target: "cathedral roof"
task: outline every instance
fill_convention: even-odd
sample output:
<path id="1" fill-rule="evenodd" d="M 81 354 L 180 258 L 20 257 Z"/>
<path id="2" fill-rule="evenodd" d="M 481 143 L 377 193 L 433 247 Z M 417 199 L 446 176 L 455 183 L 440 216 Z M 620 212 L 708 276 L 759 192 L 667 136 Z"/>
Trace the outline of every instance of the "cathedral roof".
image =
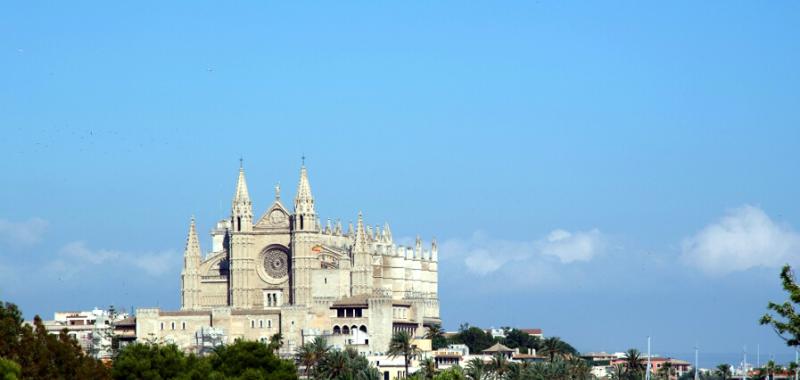
<path id="1" fill-rule="evenodd" d="M 358 295 L 350 297 L 343 298 L 337 301 L 332 304 L 331 308 L 344 307 L 368 307 L 368 295 L 362 294 L 363 295 Z"/>

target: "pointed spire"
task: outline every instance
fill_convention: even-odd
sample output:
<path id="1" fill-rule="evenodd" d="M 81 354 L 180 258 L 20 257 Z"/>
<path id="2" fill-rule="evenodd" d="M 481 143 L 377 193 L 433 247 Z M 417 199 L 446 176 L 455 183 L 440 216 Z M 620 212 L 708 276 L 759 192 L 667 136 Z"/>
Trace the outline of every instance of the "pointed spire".
<path id="1" fill-rule="evenodd" d="M 328 218 L 326 224 L 326 226 L 324 232 L 326 234 L 332 234 L 333 230 L 331 220 L 332 219 Z"/>
<path id="2" fill-rule="evenodd" d="M 358 217 L 357 227 L 355 235 L 354 252 L 366 252 L 367 248 L 367 238 L 363 222 L 362 214 L 363 213 L 359 212 Z"/>
<path id="3" fill-rule="evenodd" d="M 374 233 L 373 240 L 376 241 L 380 241 L 382 233 L 381 235 L 381 233 L 380 226 L 376 224 L 374 228 Z"/>
<path id="4" fill-rule="evenodd" d="M 334 234 L 340 237 L 343 231 L 342 224 L 340 219 L 337 219 L 336 225 L 335 227 Z"/>
<path id="5" fill-rule="evenodd" d="M 349 221 L 348 225 L 348 229 L 346 235 L 352 237 L 354 234 L 354 230 L 352 221 Z"/>
<path id="6" fill-rule="evenodd" d="M 416 242 L 414 252 L 414 257 L 417 258 L 422 258 L 422 241 L 419 235 L 417 235 L 416 240 Z"/>
<path id="7" fill-rule="evenodd" d="M 192 216 L 189 230 L 186 241 L 185 253 L 183 254 L 188 258 L 196 258 L 201 255 L 200 250 L 199 241 L 196 229 L 195 217 Z M 186 262 L 188 267 L 189 262 Z"/>
<path id="8" fill-rule="evenodd" d="M 295 213 L 300 214 L 315 214 L 314 205 L 314 200 L 312 195 L 306 167 L 303 165 L 301 168 L 300 179 L 298 185 L 295 201 Z"/>
<path id="9" fill-rule="evenodd" d="M 432 241 L 431 256 L 431 260 L 434 261 L 438 261 L 438 244 L 435 237 L 434 237 Z"/>
<path id="10" fill-rule="evenodd" d="M 367 225 L 366 228 L 366 237 L 368 241 L 373 241 L 373 231 L 371 226 Z"/>
<path id="11" fill-rule="evenodd" d="M 244 170 L 240 163 L 240 168 L 237 182 L 235 195 L 234 198 L 234 202 L 250 202 L 249 194 L 246 182 Z"/>
<path id="12" fill-rule="evenodd" d="M 390 228 L 388 222 L 384 225 L 383 233 L 386 238 L 386 242 L 392 242 L 392 236 Z"/>

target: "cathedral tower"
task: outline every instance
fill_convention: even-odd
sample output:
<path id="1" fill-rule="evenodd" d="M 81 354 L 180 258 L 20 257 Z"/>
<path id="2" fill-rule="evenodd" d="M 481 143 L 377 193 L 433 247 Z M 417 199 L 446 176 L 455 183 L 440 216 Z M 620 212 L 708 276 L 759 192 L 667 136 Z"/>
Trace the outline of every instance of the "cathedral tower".
<path id="1" fill-rule="evenodd" d="M 232 202 L 231 221 L 232 228 L 230 242 L 230 267 L 229 286 L 230 292 L 229 304 L 235 308 L 250 308 L 252 300 L 251 278 L 254 270 L 253 249 L 253 235 L 251 234 L 253 225 L 253 216 L 252 205 L 246 183 L 244 170 L 241 164 L 234 197 Z"/>
<path id="2" fill-rule="evenodd" d="M 368 238 L 364 228 L 362 214 L 359 212 L 353 248 L 354 263 L 351 282 L 351 296 L 366 294 L 366 295 L 372 295 L 372 274 L 373 270 L 372 265 L 372 256 L 369 251 Z"/>
<path id="3" fill-rule="evenodd" d="M 302 164 L 300 178 L 294 203 L 294 213 L 291 224 L 292 236 L 292 245 L 293 293 L 292 302 L 297 305 L 310 305 L 312 301 L 311 290 L 311 272 L 314 267 L 315 257 L 312 247 L 316 244 L 317 232 L 317 216 L 315 212 L 314 202 L 306 168 Z"/>
<path id="4" fill-rule="evenodd" d="M 184 264 L 181 276 L 181 310 L 196 310 L 200 308 L 200 273 L 199 273 L 201 258 L 201 254 L 198 237 L 196 231 L 195 220 L 192 216 L 184 254 Z"/>

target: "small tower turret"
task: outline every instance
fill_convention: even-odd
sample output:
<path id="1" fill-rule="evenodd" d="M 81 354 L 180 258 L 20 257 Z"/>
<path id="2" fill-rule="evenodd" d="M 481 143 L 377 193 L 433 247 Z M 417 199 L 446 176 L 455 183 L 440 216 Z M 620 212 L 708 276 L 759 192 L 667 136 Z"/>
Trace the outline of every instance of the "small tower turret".
<path id="1" fill-rule="evenodd" d="M 185 248 L 183 269 L 181 275 L 182 284 L 181 305 L 181 310 L 196 310 L 200 308 L 200 277 L 199 270 L 201 259 L 201 253 L 198 236 L 196 230 L 194 215 L 191 220 Z"/>

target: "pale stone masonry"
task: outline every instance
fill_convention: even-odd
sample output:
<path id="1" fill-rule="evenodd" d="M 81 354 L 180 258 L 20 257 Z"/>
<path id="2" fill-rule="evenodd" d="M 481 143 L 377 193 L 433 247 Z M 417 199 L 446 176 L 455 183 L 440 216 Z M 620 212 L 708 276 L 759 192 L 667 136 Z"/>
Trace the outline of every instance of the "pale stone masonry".
<path id="1" fill-rule="evenodd" d="M 438 293 L 438 249 L 434 239 L 430 249 L 424 249 L 419 236 L 413 248 L 395 245 L 389 225 L 370 227 L 359 212 L 355 229 L 351 222 L 345 232 L 340 221 L 333 223 L 328 219 L 323 226 L 316 212 L 307 170 L 303 165 L 292 212 L 281 203 L 279 186 L 275 190 L 275 199 L 258 220 L 254 220 L 244 169 L 240 167 L 230 217 L 218 222 L 212 232 L 212 249 L 207 255 L 202 254 L 194 220 L 190 222 L 181 277 L 181 311 L 165 311 L 153 308 L 137 310 L 137 340 L 173 342 L 188 351 L 198 351 L 205 331 L 222 331 L 225 342 L 236 339 L 265 340 L 279 331 L 284 337 L 284 353 L 292 352 L 300 345 L 316 336 L 325 336 L 331 344 L 341 347 L 349 345 L 368 353 L 385 353 L 393 331 L 406 330 L 419 337 L 427 326 L 440 323 Z"/>

